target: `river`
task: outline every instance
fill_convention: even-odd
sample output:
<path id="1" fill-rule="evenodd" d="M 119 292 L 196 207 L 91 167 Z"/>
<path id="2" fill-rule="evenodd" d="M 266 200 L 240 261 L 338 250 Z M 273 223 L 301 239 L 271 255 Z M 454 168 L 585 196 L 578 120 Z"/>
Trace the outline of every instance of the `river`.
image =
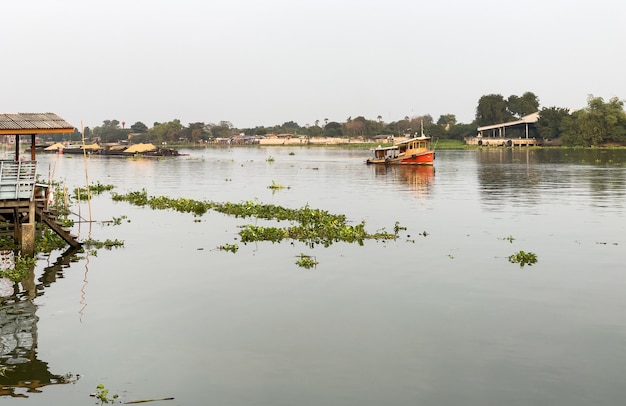
<path id="1" fill-rule="evenodd" d="M 108 191 L 72 208 L 84 220 L 73 227 L 81 239 L 122 239 L 124 247 L 89 251 L 60 266 L 62 251 L 39 257 L 29 292 L 4 301 L 0 310 L 0 376 L 2 405 L 86 405 L 98 402 L 88 395 L 100 384 L 125 401 L 165 398 L 163 405 L 277 406 L 282 405 L 617 405 L 626 400 L 626 295 L 625 238 L 626 150 L 504 149 L 438 151 L 434 168 L 381 167 L 364 165 L 368 150 L 311 147 L 242 147 L 181 150 L 190 155 L 164 159 L 131 159 L 61 155 L 38 155 L 39 173 L 67 185 L 69 189 L 95 182 L 114 185 L 117 194 L 146 189 L 149 195 L 226 202 L 256 201 L 293 208 L 311 207 L 346 215 L 352 225 L 364 221 L 368 231 L 392 231 L 396 222 L 406 228 L 397 240 L 366 240 L 362 246 L 338 241 L 327 248 L 296 242 L 242 244 L 237 233 L 242 225 L 272 222 L 231 217 L 211 211 L 198 218 L 188 213 L 151 209 L 113 201 Z M 535 254 L 538 262 L 523 266 L 508 259 L 521 251 Z M 300 254 L 312 255 L 319 264 L 309 270 L 295 265 Z M 222 244 L 239 244 L 236 253 L 216 249 Z M 274 182 L 286 187 L 279 190 L 268 188 Z"/>

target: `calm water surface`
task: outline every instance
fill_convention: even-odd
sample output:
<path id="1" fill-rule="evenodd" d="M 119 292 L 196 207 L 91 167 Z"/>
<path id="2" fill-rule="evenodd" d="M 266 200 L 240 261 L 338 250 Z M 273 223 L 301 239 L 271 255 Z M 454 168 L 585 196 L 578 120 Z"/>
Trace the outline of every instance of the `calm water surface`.
<path id="1" fill-rule="evenodd" d="M 218 245 L 237 243 L 239 226 L 263 220 L 231 218 L 211 211 L 198 220 L 189 214 L 150 210 L 111 200 L 109 193 L 93 198 L 90 222 L 75 225 L 81 238 L 124 240 L 124 247 L 85 255 L 68 266 L 53 266 L 61 251 L 38 261 L 30 293 L 2 303 L 0 356 L 3 405 L 94 405 L 90 395 L 100 383 L 127 400 L 174 397 L 167 405 L 617 405 L 626 400 L 626 268 L 624 264 L 626 171 L 625 151 L 523 150 L 439 151 L 434 169 L 365 166 L 366 151 L 311 148 L 228 148 L 186 151 L 190 156 L 162 160 L 89 158 L 86 167 L 81 156 L 41 155 L 39 171 L 67 184 L 70 189 L 96 181 L 115 185 L 118 193 L 146 189 L 150 195 L 237 202 L 251 200 L 297 208 L 307 206 L 345 214 L 354 224 L 364 220 L 369 231 L 392 230 L 396 221 L 408 229 L 398 241 L 366 241 L 363 247 L 339 242 L 327 248 L 287 243 L 240 244 L 237 254 L 215 250 Z M 537 254 L 538 263 L 523 268 L 507 259 L 521 250 Z M 35 387 L 67 372 L 81 377 L 72 384 L 51 384 L 28 391 L 24 385 Z M 314 256 L 320 264 L 314 269 L 301 269 L 294 263 L 301 252 Z M 88 220 L 91 209 L 82 203 L 75 211 Z M 290 187 L 272 193 L 272 181 Z M 126 215 L 120 226 L 103 223 Z"/>

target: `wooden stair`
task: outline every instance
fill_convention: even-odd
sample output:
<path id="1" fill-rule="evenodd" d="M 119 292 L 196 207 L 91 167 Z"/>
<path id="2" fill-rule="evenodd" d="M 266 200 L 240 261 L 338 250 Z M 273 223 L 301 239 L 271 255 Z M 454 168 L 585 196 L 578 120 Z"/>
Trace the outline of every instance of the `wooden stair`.
<path id="1" fill-rule="evenodd" d="M 77 240 L 77 236 L 72 234 L 65 228 L 64 228 L 60 222 L 58 222 L 55 215 L 49 211 L 45 210 L 43 206 L 37 205 L 35 211 L 36 219 L 44 223 L 49 227 L 68 243 L 71 247 L 78 248 L 82 246 L 81 242 Z"/>

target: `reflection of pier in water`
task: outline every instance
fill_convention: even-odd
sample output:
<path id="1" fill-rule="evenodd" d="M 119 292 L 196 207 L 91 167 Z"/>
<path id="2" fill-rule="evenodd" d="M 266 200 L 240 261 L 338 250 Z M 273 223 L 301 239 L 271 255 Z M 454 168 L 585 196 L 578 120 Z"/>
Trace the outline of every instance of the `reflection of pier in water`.
<path id="1" fill-rule="evenodd" d="M 408 185 L 411 189 L 415 191 L 418 197 L 426 197 L 430 192 L 430 190 L 434 182 L 435 169 L 433 165 L 372 165 L 376 176 L 385 176 L 388 180 L 390 175 L 394 181 Z"/>
<path id="2" fill-rule="evenodd" d="M 538 194 L 537 190 L 541 182 L 541 172 L 538 163 L 537 150 L 525 148 L 523 149 L 507 148 L 505 149 L 485 149 L 477 150 L 478 174 L 481 195 L 486 202 L 494 203 L 496 208 L 506 200 L 510 204 L 525 207 L 537 205 Z"/>
<path id="3" fill-rule="evenodd" d="M 38 340 L 37 327 L 38 317 L 36 313 L 37 307 L 33 302 L 34 297 L 42 295 L 44 287 L 50 286 L 69 264 L 72 257 L 76 253 L 76 249 L 72 248 L 60 256 L 54 264 L 44 269 L 43 275 L 39 279 L 39 284 L 34 284 L 34 269 L 28 278 L 22 282 L 23 291 L 8 298 L 0 298 L 0 396 L 23 397 L 29 397 L 23 391 L 30 393 L 38 393 L 42 387 L 49 385 L 71 383 L 71 377 L 51 373 L 48 368 L 48 364 L 37 358 L 37 344 Z"/>

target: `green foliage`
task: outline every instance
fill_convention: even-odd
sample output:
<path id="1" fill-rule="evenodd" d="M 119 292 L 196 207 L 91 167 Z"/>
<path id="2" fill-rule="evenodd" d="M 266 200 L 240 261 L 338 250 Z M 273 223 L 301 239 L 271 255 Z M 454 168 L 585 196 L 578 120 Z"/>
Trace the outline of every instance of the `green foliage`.
<path id="1" fill-rule="evenodd" d="M 18 253 L 15 257 L 15 264 L 14 268 L 0 270 L 0 278 L 8 278 L 15 282 L 23 280 L 34 267 L 37 260 L 37 257 L 23 256 Z"/>
<path id="2" fill-rule="evenodd" d="M 563 129 L 563 123 L 566 118 L 569 117 L 569 110 L 564 108 L 551 107 L 549 108 L 543 108 L 540 112 L 540 116 L 536 124 L 540 136 L 544 139 L 555 139 L 561 136 Z"/>
<path id="3" fill-rule="evenodd" d="M 476 111 L 476 124 L 479 126 L 489 125 L 493 124 L 506 122 L 511 120 L 513 116 L 508 110 L 508 103 L 501 94 L 490 94 L 489 95 L 485 95 L 480 98 L 478 104 Z"/>
<path id="4" fill-rule="evenodd" d="M 104 404 L 114 403 L 119 396 L 117 394 L 113 394 L 112 397 L 109 397 L 109 389 L 105 388 L 104 385 L 100 384 L 98 385 L 97 385 L 95 394 L 93 394 L 94 397 L 99 400 L 101 405 Z"/>
<path id="5" fill-rule="evenodd" d="M 268 186 L 268 188 L 274 190 L 278 190 L 287 188 L 287 189 L 291 188 L 289 186 L 285 186 L 277 183 L 273 180 L 272 179 L 272 184 Z"/>
<path id="6" fill-rule="evenodd" d="M 183 129 L 183 125 L 181 124 L 180 120 L 176 119 L 166 123 L 155 123 L 153 127 L 147 131 L 146 136 L 154 142 L 158 144 L 165 142 L 176 142 L 179 138 Z"/>
<path id="7" fill-rule="evenodd" d="M 131 222 L 130 221 L 126 215 L 123 215 L 119 217 L 113 217 L 112 221 L 109 223 L 108 224 L 116 225 L 120 225 L 121 224 L 123 220 L 127 220 L 127 222 Z"/>
<path id="8" fill-rule="evenodd" d="M 100 241 L 89 238 L 88 240 L 84 241 L 83 246 L 87 248 L 91 248 L 92 247 L 98 249 L 104 248 L 109 250 L 116 247 L 121 247 L 124 245 L 124 241 L 118 240 L 117 239 L 113 240 L 108 239 L 104 241 Z"/>
<path id="9" fill-rule="evenodd" d="M 530 267 L 537 262 L 537 257 L 535 253 L 529 252 L 520 251 L 517 253 L 513 254 L 508 257 L 509 262 L 514 263 L 519 263 L 520 267 L 524 267 L 527 263 Z"/>
<path id="10" fill-rule="evenodd" d="M 565 118 L 562 123 L 562 139 L 564 144 L 570 146 L 597 146 L 607 142 L 616 142 L 621 143 L 626 142 L 626 114 L 623 109 L 624 103 L 616 97 L 612 98 L 607 104 L 601 97 L 593 97 L 591 94 L 588 99 L 588 104 L 586 109 L 576 111 L 570 116 Z"/>
<path id="11" fill-rule="evenodd" d="M 314 257 L 304 254 L 300 254 L 297 260 L 296 261 L 296 265 L 303 268 L 308 269 L 314 268 L 318 263 Z"/>
<path id="12" fill-rule="evenodd" d="M 530 92 L 526 92 L 520 97 L 513 95 L 509 96 L 507 100 L 507 108 L 511 115 L 517 118 L 521 118 L 522 117 L 539 111 L 539 99 L 534 93 Z"/>
<path id="13" fill-rule="evenodd" d="M 237 244 L 224 244 L 217 247 L 219 250 L 226 251 L 230 252 L 235 253 L 238 251 L 239 247 Z"/>
<path id="14" fill-rule="evenodd" d="M 67 245 L 66 241 L 53 231 L 48 228 L 44 228 L 40 234 L 36 237 L 35 242 L 35 247 L 36 251 L 41 252 L 48 253 L 54 250 L 63 248 Z"/>
<path id="15" fill-rule="evenodd" d="M 285 228 L 250 225 L 243 226 L 239 234 L 242 242 L 266 241 L 279 242 L 285 239 L 298 240 L 312 245 L 321 244 L 328 246 L 338 241 L 363 243 L 366 239 L 386 240 L 398 238 L 398 232 L 403 229 L 397 222 L 393 233 L 382 231 L 371 234 L 366 231 L 364 221 L 354 226 L 346 224 L 346 215 L 334 215 L 319 209 L 311 209 L 308 205 L 300 209 L 291 209 L 279 206 L 258 203 L 254 201 L 247 201 L 240 203 L 222 203 L 192 200 L 184 198 L 174 199 L 162 196 L 158 197 L 148 197 L 145 188 L 140 192 L 131 192 L 125 195 L 113 194 L 113 199 L 117 201 L 125 201 L 138 206 L 148 206 L 154 209 L 172 209 L 183 212 L 189 212 L 199 216 L 211 209 L 224 214 L 245 218 L 250 217 L 270 220 L 287 221 L 297 223 Z"/>

